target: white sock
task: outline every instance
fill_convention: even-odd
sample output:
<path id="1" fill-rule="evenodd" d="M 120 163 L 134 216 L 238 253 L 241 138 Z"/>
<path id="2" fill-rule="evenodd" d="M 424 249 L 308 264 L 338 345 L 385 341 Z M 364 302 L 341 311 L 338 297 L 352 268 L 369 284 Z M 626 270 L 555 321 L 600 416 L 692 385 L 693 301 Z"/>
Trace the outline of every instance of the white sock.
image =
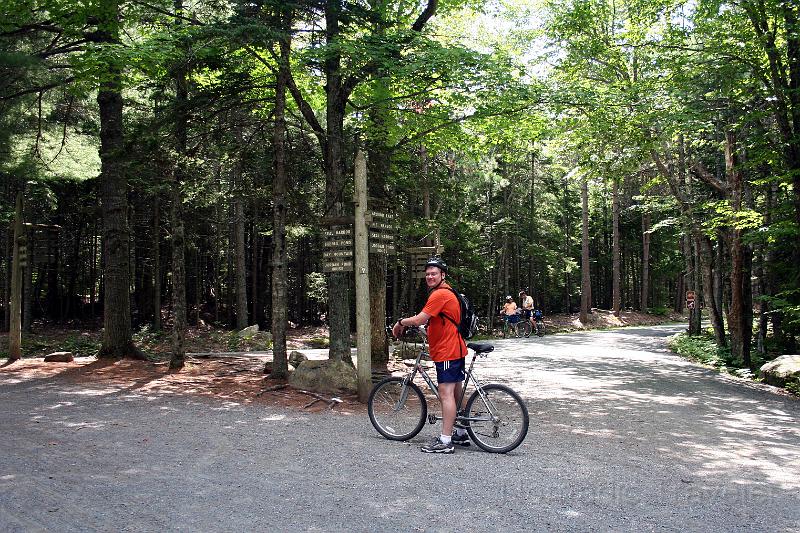
<path id="1" fill-rule="evenodd" d="M 463 428 L 455 428 L 455 432 L 457 436 L 462 436 L 466 434 L 467 433 L 465 429 Z"/>
<path id="2" fill-rule="evenodd" d="M 449 435 L 440 435 L 440 441 L 446 445 L 451 443 L 451 436 Z"/>

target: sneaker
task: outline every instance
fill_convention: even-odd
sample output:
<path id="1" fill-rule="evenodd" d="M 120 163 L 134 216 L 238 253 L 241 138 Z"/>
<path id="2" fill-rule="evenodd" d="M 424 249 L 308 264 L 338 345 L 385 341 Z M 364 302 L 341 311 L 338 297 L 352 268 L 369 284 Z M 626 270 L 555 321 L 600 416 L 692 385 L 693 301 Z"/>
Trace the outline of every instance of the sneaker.
<path id="1" fill-rule="evenodd" d="M 451 438 L 451 441 L 453 444 L 465 447 L 470 446 L 470 439 L 467 433 L 462 434 L 464 435 L 459 435 L 454 431 Z"/>
<path id="2" fill-rule="evenodd" d="M 430 443 L 426 444 L 421 447 L 421 451 L 427 453 L 454 453 L 454 448 L 452 442 L 449 444 L 445 444 L 441 441 L 439 437 L 435 437 Z"/>

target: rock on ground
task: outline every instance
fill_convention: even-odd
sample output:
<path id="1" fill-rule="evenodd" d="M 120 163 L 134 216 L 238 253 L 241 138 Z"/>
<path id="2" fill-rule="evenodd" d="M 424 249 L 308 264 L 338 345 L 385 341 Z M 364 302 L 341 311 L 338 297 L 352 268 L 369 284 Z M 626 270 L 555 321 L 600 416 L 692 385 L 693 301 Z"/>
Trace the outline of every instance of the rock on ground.
<path id="1" fill-rule="evenodd" d="M 784 387 L 789 381 L 796 381 L 800 382 L 800 355 L 790 355 L 786 354 L 779 357 L 763 365 L 760 369 L 760 374 L 764 382 L 775 386 Z"/>

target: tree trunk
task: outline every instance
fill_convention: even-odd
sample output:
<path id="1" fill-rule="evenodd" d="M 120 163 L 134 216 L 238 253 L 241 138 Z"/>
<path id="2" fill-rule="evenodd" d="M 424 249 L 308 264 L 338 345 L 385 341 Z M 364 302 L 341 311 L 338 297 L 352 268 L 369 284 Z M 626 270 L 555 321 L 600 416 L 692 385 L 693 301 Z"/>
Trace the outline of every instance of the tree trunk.
<path id="1" fill-rule="evenodd" d="M 144 357 L 133 344 L 132 335 L 130 293 L 129 234 L 127 216 L 127 181 L 123 164 L 125 158 L 123 142 L 123 104 L 121 92 L 121 68 L 112 62 L 104 66 L 104 74 L 97 97 L 100 119 L 100 195 L 103 215 L 104 297 L 104 327 L 102 343 L 98 357 Z M 119 46 L 119 0 L 104 0 L 97 9 L 99 43 Z"/>
<path id="2" fill-rule="evenodd" d="M 614 315 L 619 317 L 621 312 L 621 294 L 620 241 L 619 214 L 620 209 L 619 190 L 619 184 L 617 179 L 613 179 L 612 182 L 612 310 Z"/>
<path id="3" fill-rule="evenodd" d="M 22 329 L 27 333 L 32 332 L 33 308 L 33 267 L 32 263 L 33 257 L 33 241 L 31 237 L 32 231 L 26 231 L 28 245 L 28 253 L 29 259 L 22 269 L 23 275 L 23 282 Z"/>
<path id="4" fill-rule="evenodd" d="M 745 259 L 746 247 L 742 241 L 742 230 L 734 225 L 729 231 L 731 263 L 730 283 L 731 291 L 731 298 L 728 316 L 728 323 L 731 339 L 731 352 L 733 356 L 742 360 L 747 367 L 751 366 L 749 335 L 744 330 L 752 328 L 751 324 L 745 324 L 748 315 L 745 311 Z M 732 131 L 727 131 L 726 135 L 725 154 L 726 171 L 730 188 L 731 204 L 734 215 L 741 211 L 743 207 L 743 179 L 741 171 L 738 167 L 736 139 Z"/>
<path id="5" fill-rule="evenodd" d="M 251 289 L 250 294 L 251 301 L 250 303 L 251 323 L 258 324 L 258 307 L 259 303 L 258 292 L 259 285 L 258 281 L 261 274 L 259 270 L 259 248 L 260 250 L 258 231 L 258 216 L 259 210 L 258 199 L 253 197 L 251 229 L 251 241 L 250 250 L 251 256 L 250 285 Z"/>
<path id="6" fill-rule="evenodd" d="M 235 265 L 236 327 L 240 330 L 248 326 L 247 285 L 246 256 L 246 239 L 243 189 L 241 169 L 241 163 L 236 162 L 236 197 L 234 201 L 234 228 L 235 250 L 234 261 Z"/>
<path id="7" fill-rule="evenodd" d="M 8 309 L 10 319 L 8 347 L 9 351 L 8 361 L 15 361 L 21 358 L 21 333 L 22 329 L 21 316 L 21 297 L 23 266 L 22 256 L 22 252 L 27 243 L 24 236 L 22 191 L 17 193 L 15 205 L 15 213 L 13 229 L 13 242 L 11 268 L 10 295 L 10 305 Z"/>
<path id="8" fill-rule="evenodd" d="M 173 277 L 172 290 L 173 318 L 172 349 L 170 369 L 179 369 L 184 366 L 185 356 L 185 339 L 187 324 L 187 311 L 185 253 L 185 245 L 182 186 L 185 180 L 187 141 L 187 128 L 188 124 L 187 113 L 188 98 L 187 73 L 183 57 L 178 57 L 174 75 L 176 88 L 175 108 L 175 144 L 177 160 L 174 167 L 172 190 L 171 222 L 172 230 L 172 273 Z M 183 11 L 183 0 L 174 0 L 175 12 Z M 181 26 L 181 20 L 177 18 L 176 25 Z"/>
<path id="9" fill-rule="evenodd" d="M 185 254 L 185 243 L 181 186 L 182 181 L 181 176 L 183 171 L 176 168 L 173 184 L 171 213 L 172 241 L 172 298 L 173 316 L 172 351 L 170 363 L 170 369 L 178 369 L 184 367 L 185 353 L 185 337 L 187 324 Z"/>
<path id="10" fill-rule="evenodd" d="M 153 330 L 157 332 L 161 330 L 161 268 L 161 259 L 160 236 L 161 214 L 160 196 L 157 192 L 154 198 L 153 217 L 153 265 L 152 269 L 153 285 Z"/>
<path id="11" fill-rule="evenodd" d="M 487 210 L 487 233 L 486 240 L 487 244 L 486 253 L 486 257 L 492 265 L 495 253 L 493 235 L 493 180 L 491 176 L 488 181 L 486 206 Z M 492 270 L 490 267 L 487 271 L 487 281 L 486 285 L 487 289 L 487 324 L 487 328 L 491 331 L 493 328 L 493 322 L 496 311 L 494 299 L 495 295 L 495 288 L 493 282 Z"/>
<path id="12" fill-rule="evenodd" d="M 530 244 L 538 241 L 536 218 L 537 214 L 536 205 L 536 154 L 535 150 L 531 150 L 530 173 L 529 222 L 530 226 L 529 233 Z M 528 265 L 528 275 L 529 283 L 527 292 L 538 302 L 538 295 L 536 278 L 537 274 L 537 259 L 534 255 L 532 246 L 529 246 Z"/>
<path id="13" fill-rule="evenodd" d="M 384 368 L 389 360 L 389 341 L 386 331 L 387 283 L 388 258 L 386 253 L 369 253 L 369 262 L 370 322 L 371 338 L 370 336 L 371 363 L 374 368 Z M 386 109 L 381 106 L 374 106 L 369 114 L 371 121 L 370 135 L 367 140 L 368 160 L 367 185 L 370 199 L 386 200 L 387 194 L 386 180 L 391 170 L 391 153 L 389 149 Z M 383 79 L 379 78 L 374 84 L 375 90 L 381 94 L 391 94 Z"/>
<path id="14" fill-rule="evenodd" d="M 280 27 L 285 33 L 279 42 L 280 50 L 280 62 L 276 80 L 273 137 L 274 161 L 273 194 L 272 278 L 271 308 L 271 327 L 273 338 L 273 357 L 271 378 L 284 379 L 288 376 L 288 368 L 286 338 L 288 302 L 288 257 L 286 243 L 286 230 L 288 175 L 285 161 L 286 157 L 285 139 L 286 131 L 285 113 L 286 101 L 286 90 L 289 72 L 290 35 L 288 31 L 291 26 L 292 13 L 288 11 L 279 13 Z"/>
<path id="15" fill-rule="evenodd" d="M 586 324 L 591 310 L 591 288 L 590 267 L 589 244 L 589 213 L 588 190 L 588 173 L 584 173 L 581 184 L 582 212 L 582 238 L 581 271 L 582 277 L 581 294 L 580 320 L 582 324 Z"/>
<path id="16" fill-rule="evenodd" d="M 339 17 L 343 8 L 341 0 L 327 0 L 325 5 L 326 41 L 332 48 L 325 57 L 324 70 L 326 77 L 326 136 L 324 156 L 326 181 L 325 194 L 326 211 L 335 217 L 344 216 L 344 142 L 344 118 L 348 93 L 344 90 L 341 68 L 341 52 L 336 49 L 340 35 Z M 332 272 L 328 278 L 328 315 L 330 331 L 329 360 L 352 364 L 350 332 L 350 274 L 346 272 Z"/>
<path id="17" fill-rule="evenodd" d="M 717 292 L 717 288 L 719 284 L 717 280 L 717 268 L 715 268 L 715 251 L 712 243 L 710 239 L 704 235 L 695 235 L 696 241 L 701 253 L 700 258 L 702 266 L 702 282 L 704 293 L 704 300 L 709 311 L 709 317 L 711 321 L 715 336 L 715 340 L 718 346 L 722 347 L 727 345 L 725 330 L 720 304 L 721 300 Z"/>
<path id="18" fill-rule="evenodd" d="M 651 221 L 651 217 L 649 213 L 643 213 L 642 218 L 642 263 L 641 268 L 642 272 L 641 279 L 640 304 L 640 310 L 645 313 L 649 306 L 649 293 L 650 289 L 649 284 L 650 270 L 649 272 L 650 254 L 650 245 L 651 237 L 650 233 Z"/>
<path id="19" fill-rule="evenodd" d="M 10 331 L 10 318 L 11 312 L 10 308 L 11 290 L 11 283 L 13 259 L 5 263 L 3 280 L 4 280 L 2 308 L 4 312 L 2 331 Z M 11 224 L 4 240 L 4 257 L 12 259 L 14 247 L 14 226 Z"/>

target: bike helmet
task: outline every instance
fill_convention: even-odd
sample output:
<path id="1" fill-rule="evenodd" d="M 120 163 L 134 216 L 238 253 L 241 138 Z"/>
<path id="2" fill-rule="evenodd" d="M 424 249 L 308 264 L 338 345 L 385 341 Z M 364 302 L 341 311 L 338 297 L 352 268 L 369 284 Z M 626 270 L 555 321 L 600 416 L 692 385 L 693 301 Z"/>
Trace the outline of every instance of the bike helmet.
<path id="1" fill-rule="evenodd" d="M 509 294 L 506 298 L 506 301 L 513 300 L 513 297 L 510 295 Z"/>
<path id="2" fill-rule="evenodd" d="M 446 263 L 437 257 L 431 257 L 425 265 L 425 268 L 432 267 L 436 267 L 440 269 L 443 273 L 447 273 L 447 267 Z"/>

